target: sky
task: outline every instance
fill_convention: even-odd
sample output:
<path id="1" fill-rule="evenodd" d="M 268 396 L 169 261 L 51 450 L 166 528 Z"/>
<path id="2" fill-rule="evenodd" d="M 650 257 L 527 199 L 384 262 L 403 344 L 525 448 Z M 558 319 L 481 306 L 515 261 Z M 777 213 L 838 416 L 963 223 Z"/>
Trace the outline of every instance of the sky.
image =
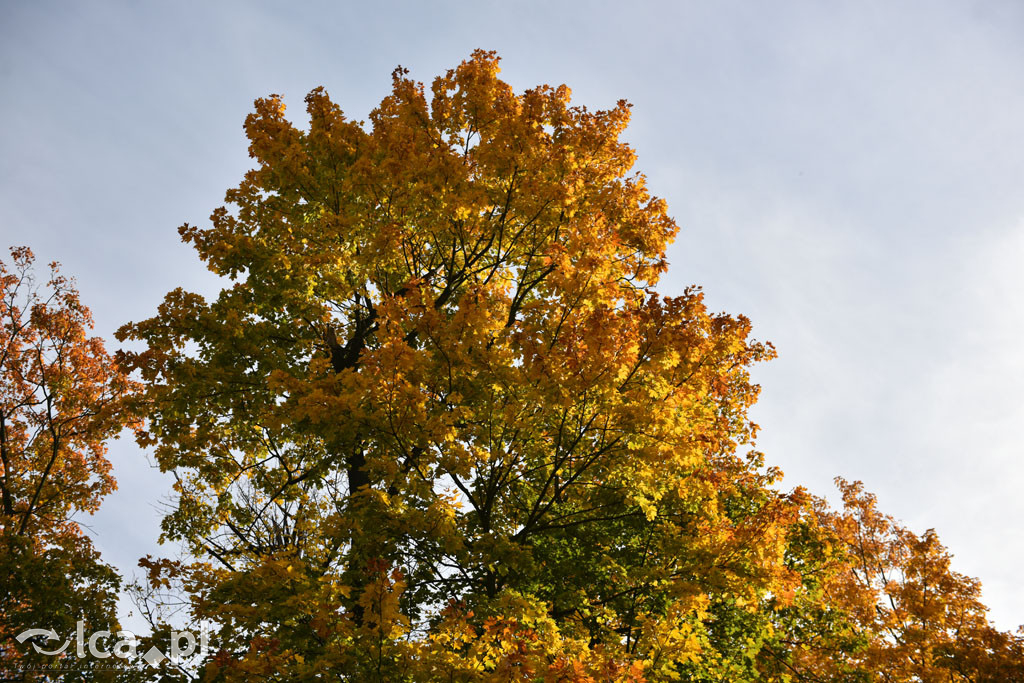
<path id="1" fill-rule="evenodd" d="M 364 120 L 390 88 L 390 72 L 400 64 L 425 83 L 481 48 L 499 51 L 503 78 L 520 91 L 542 83 L 570 85 L 575 102 L 597 110 L 624 98 L 634 104 L 627 139 L 638 152 L 638 166 L 681 227 L 661 290 L 670 295 L 700 284 L 712 309 L 750 317 L 757 338 L 774 342 L 780 357 L 755 371 L 763 393 L 752 415 L 762 428 L 757 447 L 786 472 L 785 484 L 835 498 L 833 477 L 862 480 L 886 511 L 919 532 L 932 527 L 955 556 L 953 569 L 980 578 L 993 621 L 1004 629 L 1024 623 L 1024 449 L 1018 432 L 1024 424 L 1024 268 L 1024 4 L 1011 0 L 708 2 L 412 2 L 188 2 L 0 0 L 0 247 L 29 245 L 40 263 L 58 260 L 77 283 L 111 349 L 118 326 L 152 316 L 165 293 L 177 287 L 213 294 L 220 285 L 176 235 L 182 222 L 201 226 L 250 166 L 242 124 L 255 98 L 279 92 L 300 122 L 304 94 L 322 84 L 351 119 Z M 155 541 L 170 479 L 151 467 L 151 458 L 126 437 L 112 444 L 110 456 L 121 486 L 86 523 L 105 558 L 130 576 L 140 555 L 175 554 Z"/>

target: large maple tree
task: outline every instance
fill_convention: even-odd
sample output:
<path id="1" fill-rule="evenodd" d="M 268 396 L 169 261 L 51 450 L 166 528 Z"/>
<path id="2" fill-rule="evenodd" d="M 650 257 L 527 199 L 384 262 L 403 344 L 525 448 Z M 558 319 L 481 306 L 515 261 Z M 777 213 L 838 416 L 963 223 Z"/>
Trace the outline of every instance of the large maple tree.
<path id="1" fill-rule="evenodd" d="M 202 670 L 211 680 L 314 679 L 373 681 L 594 680 L 844 680 L 876 670 L 873 649 L 893 620 L 860 613 L 890 588 L 853 559 L 849 521 L 798 490 L 786 495 L 773 486 L 780 474 L 749 448 L 757 428 L 746 415 L 759 390 L 749 377 L 751 365 L 774 356 L 772 346 L 752 340 L 746 318 L 708 312 L 697 289 L 666 298 L 655 290 L 676 225 L 633 168 L 634 153 L 620 138 L 630 116 L 626 102 L 602 112 L 572 105 L 566 86 L 517 92 L 498 78 L 498 57 L 480 51 L 426 88 L 396 70 L 392 90 L 365 124 L 349 121 L 321 88 L 307 95 L 308 131 L 288 122 L 280 96 L 258 100 L 245 126 L 255 164 L 205 228 L 183 225 L 181 233 L 213 272 L 231 281 L 213 300 L 179 289 L 169 294 L 155 317 L 123 327 L 119 337 L 143 342 L 145 350 L 125 355 L 147 384 L 148 428 L 141 440 L 177 478 L 177 506 L 164 522 L 164 537 L 185 542 L 194 562 L 146 561 L 154 587 L 181 581 L 196 619 L 216 624 L 216 652 Z M 839 590 L 851 576 L 863 581 L 860 592 Z"/>

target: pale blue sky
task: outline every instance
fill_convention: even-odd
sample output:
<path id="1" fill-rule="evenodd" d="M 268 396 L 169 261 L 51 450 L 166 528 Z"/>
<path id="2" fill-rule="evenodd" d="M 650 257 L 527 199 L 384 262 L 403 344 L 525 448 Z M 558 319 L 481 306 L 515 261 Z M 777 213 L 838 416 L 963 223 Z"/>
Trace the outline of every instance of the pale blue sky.
<path id="1" fill-rule="evenodd" d="M 301 97 L 323 84 L 351 118 L 363 119 L 390 87 L 389 73 L 400 63 L 425 82 L 481 47 L 501 53 L 504 77 L 520 90 L 541 83 L 568 83 L 577 102 L 598 109 L 625 97 L 635 105 L 627 137 L 639 152 L 639 166 L 682 227 L 663 289 L 670 294 L 693 282 L 702 285 L 713 308 L 750 316 L 758 337 L 775 342 L 781 357 L 756 373 L 764 391 L 755 415 L 764 428 L 758 446 L 787 473 L 787 483 L 830 494 L 833 475 L 863 480 L 887 510 L 919 531 L 932 526 L 956 555 L 955 568 L 982 579 L 994 620 L 1004 628 L 1024 622 L 1024 449 L 1017 433 L 1024 422 L 1024 359 L 1019 348 L 1024 328 L 1024 191 L 1024 4 L 1012 1 L 830 2 L 304 2 L 63 2 L 0 0 L 0 245 L 28 244 L 42 262 L 57 259 L 76 277 L 105 337 L 124 322 L 150 316 L 165 292 L 180 285 L 209 292 L 216 285 L 174 230 L 181 222 L 202 223 L 249 166 L 241 124 L 255 97 L 281 92 L 301 120 Z M 111 449 L 121 487 L 89 523 L 106 558 L 129 572 L 140 555 L 153 551 L 158 515 L 153 505 L 169 488 L 134 445 L 124 439 Z"/>

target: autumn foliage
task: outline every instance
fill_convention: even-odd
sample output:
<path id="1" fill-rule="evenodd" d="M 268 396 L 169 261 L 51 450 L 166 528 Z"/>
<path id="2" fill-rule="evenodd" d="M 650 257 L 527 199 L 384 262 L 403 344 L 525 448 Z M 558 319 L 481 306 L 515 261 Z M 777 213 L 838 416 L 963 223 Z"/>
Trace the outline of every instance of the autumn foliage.
<path id="1" fill-rule="evenodd" d="M 215 651 L 197 670 L 206 680 L 485 681 L 1023 681 L 1022 639 L 989 626 L 976 582 L 951 570 L 949 556 L 931 531 L 919 538 L 879 512 L 858 485 L 840 482 L 846 507 L 836 511 L 801 489 L 782 491 L 779 472 L 752 448 L 757 431 L 747 412 L 759 394 L 750 367 L 775 355 L 772 345 L 754 340 L 747 318 L 709 312 L 697 288 L 671 298 L 656 291 L 677 226 L 632 167 L 636 156 L 620 138 L 630 116 L 626 102 L 600 112 L 571 104 L 569 88 L 541 86 L 520 94 L 498 78 L 498 57 L 480 51 L 426 88 L 397 69 L 392 90 L 365 124 L 348 120 L 321 88 L 307 95 L 308 130 L 289 123 L 281 97 L 262 98 L 244 124 L 255 164 L 203 228 L 185 224 L 180 235 L 227 285 L 213 300 L 179 289 L 169 293 L 153 318 L 124 325 L 118 338 L 137 344 L 122 359 L 144 381 L 147 425 L 139 440 L 176 479 L 176 505 L 163 524 L 163 538 L 184 544 L 192 560 L 143 560 L 150 589 L 182 591 L 194 620 L 215 625 Z"/>
<path id="2" fill-rule="evenodd" d="M 26 628 L 48 628 L 63 636 L 74 632 L 77 619 L 97 630 L 115 627 L 114 605 L 120 580 L 112 568 L 103 563 L 74 516 L 96 511 L 102 498 L 116 488 L 110 464 L 105 457 L 106 441 L 132 422 L 124 404 L 134 385 L 105 350 L 101 338 L 87 336 L 93 322 L 75 287 L 52 263 L 49 280 L 38 282 L 30 249 L 14 247 L 10 264 L 0 263 L 0 561 L 0 677 L 13 675 L 14 667 L 47 662 L 27 647 L 18 648 L 11 639 Z"/>

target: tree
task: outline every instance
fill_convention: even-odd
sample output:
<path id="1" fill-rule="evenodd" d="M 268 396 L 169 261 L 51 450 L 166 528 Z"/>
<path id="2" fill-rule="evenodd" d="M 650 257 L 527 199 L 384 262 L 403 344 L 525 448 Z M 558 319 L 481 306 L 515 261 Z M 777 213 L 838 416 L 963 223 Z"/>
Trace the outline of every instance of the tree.
<path id="1" fill-rule="evenodd" d="M 749 448 L 758 428 L 746 415 L 758 392 L 748 369 L 775 354 L 771 346 L 751 340 L 747 318 L 709 313 L 697 288 L 667 299 L 655 291 L 676 226 L 633 167 L 634 152 L 619 139 L 630 115 L 626 102 L 596 113 L 570 103 L 569 88 L 543 86 L 518 94 L 498 78 L 498 57 L 481 51 L 425 88 L 397 69 L 392 91 L 364 124 L 348 121 L 321 88 L 307 95 L 308 131 L 287 122 L 281 97 L 260 98 L 245 127 L 256 164 L 203 229 L 185 224 L 179 231 L 213 272 L 231 281 L 212 301 L 181 289 L 170 292 L 153 318 L 124 326 L 118 336 L 146 347 L 124 358 L 145 380 L 148 429 L 140 439 L 177 478 L 177 503 L 163 524 L 164 538 L 184 541 L 195 561 L 144 560 L 153 590 L 179 585 L 190 597 L 193 618 L 218 625 L 204 675 L 215 680 L 488 681 L 791 680 L 795 672 L 828 672 L 794 663 L 790 635 L 805 621 L 837 642 L 845 633 L 821 618 L 826 592 L 810 567 L 816 562 L 838 576 L 847 555 L 823 552 L 831 533 L 802 489 L 784 495 L 774 486 L 780 474 Z M 849 637 L 848 650 L 862 652 L 867 641 Z"/>
<path id="2" fill-rule="evenodd" d="M 864 491 L 863 484 L 837 479 L 844 509 L 832 512 L 822 500 L 813 501 L 802 524 L 801 537 L 790 546 L 800 554 L 805 582 L 803 610 L 790 610 L 778 631 L 789 643 L 775 653 L 797 680 L 838 680 L 947 682 L 951 681 L 1005 683 L 1024 681 L 1024 629 L 1015 634 L 1000 632 L 987 621 L 987 608 L 980 602 L 981 582 L 953 571 L 949 554 L 932 529 L 919 536 L 878 510 L 876 497 Z"/>
<path id="3" fill-rule="evenodd" d="M 36 662 L 28 642 L 19 648 L 11 639 L 27 628 L 52 629 L 62 636 L 74 632 L 77 619 L 98 630 L 116 624 L 114 606 L 120 581 L 115 571 L 101 560 L 74 517 L 83 512 L 95 512 L 102 498 L 116 487 L 104 443 L 130 422 L 124 403 L 134 386 L 103 347 L 102 339 L 87 336 L 93 322 L 72 282 L 60 274 L 57 263 L 52 264 L 49 281 L 38 284 L 33 272 L 33 254 L 27 247 L 11 248 L 12 266 L 0 261 L 0 506 L 0 633 L 3 668 Z M 54 643 L 42 643 L 50 651 Z"/>
<path id="4" fill-rule="evenodd" d="M 311 130 L 302 133 L 286 122 L 281 98 L 260 99 L 245 125 L 259 168 L 249 172 L 205 231 L 186 225 L 180 231 L 215 273 L 236 281 L 211 302 L 180 289 L 168 295 L 156 318 L 123 327 L 120 337 L 144 341 L 149 349 L 128 357 L 149 385 L 149 434 L 161 467 L 179 476 L 177 509 L 164 521 L 165 536 L 190 542 L 192 552 L 211 562 L 193 577 L 197 614 L 221 624 L 222 664 L 238 671 L 331 670 L 390 681 L 442 669 L 459 678 L 485 671 L 593 670 L 628 678 L 649 667 L 674 668 L 676 653 L 695 652 L 709 591 L 750 603 L 776 583 L 787 500 L 767 490 L 753 460 L 735 454 L 757 429 L 745 416 L 758 391 L 747 375 L 749 364 L 772 355 L 772 347 L 750 341 L 747 319 L 708 314 L 696 289 L 667 300 L 651 290 L 665 268 L 664 248 L 678 229 L 638 174 L 628 174 L 635 155 L 618 137 L 629 119 L 626 103 L 598 113 L 569 105 L 569 89 L 542 87 L 517 95 L 497 77 L 497 57 L 480 52 L 425 90 L 398 70 L 393 92 L 371 116 L 371 131 L 347 120 L 319 88 L 306 98 Z"/>

